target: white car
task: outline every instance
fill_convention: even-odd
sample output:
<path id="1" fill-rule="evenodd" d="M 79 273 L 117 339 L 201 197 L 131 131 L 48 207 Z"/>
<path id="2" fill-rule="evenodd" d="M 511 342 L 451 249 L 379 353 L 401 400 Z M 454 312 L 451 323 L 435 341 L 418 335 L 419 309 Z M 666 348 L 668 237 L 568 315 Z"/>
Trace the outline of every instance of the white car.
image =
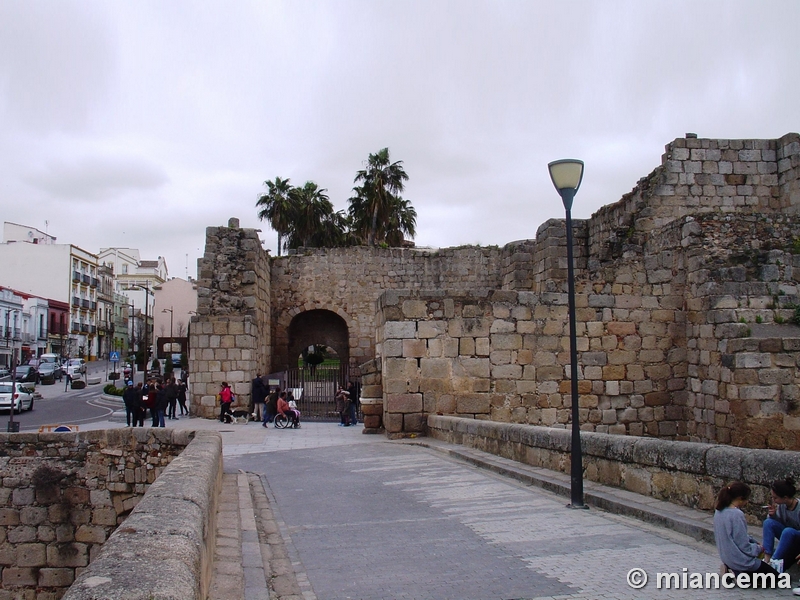
<path id="1" fill-rule="evenodd" d="M 72 378 L 80 377 L 86 372 L 86 368 L 85 361 L 79 358 L 68 359 L 65 364 L 63 368 L 66 373 Z"/>
<path id="2" fill-rule="evenodd" d="M 21 412 L 24 410 L 32 410 L 34 405 L 34 390 L 19 382 L 2 381 L 0 384 L 0 410 L 10 411 L 12 404 L 12 389 L 14 393 L 14 408 L 15 412 Z"/>

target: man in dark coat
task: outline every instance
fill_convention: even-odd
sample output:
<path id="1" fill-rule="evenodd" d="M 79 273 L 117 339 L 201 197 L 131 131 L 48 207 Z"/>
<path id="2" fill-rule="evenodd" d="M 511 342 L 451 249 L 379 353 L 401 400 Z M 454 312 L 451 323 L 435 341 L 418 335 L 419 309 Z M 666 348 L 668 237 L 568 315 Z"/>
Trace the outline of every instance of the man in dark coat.
<path id="1" fill-rule="evenodd" d="M 253 408 L 252 412 L 256 419 L 263 422 L 264 418 L 266 398 L 268 393 L 267 388 L 262 379 L 260 373 L 252 380 L 251 392 L 251 396 L 253 403 Z"/>
<path id="2" fill-rule="evenodd" d="M 134 387 L 132 381 L 128 381 L 125 389 L 123 393 L 123 400 L 126 411 L 126 417 L 127 427 L 136 426 L 138 419 L 138 413 L 137 415 L 139 401 L 137 388 Z"/>

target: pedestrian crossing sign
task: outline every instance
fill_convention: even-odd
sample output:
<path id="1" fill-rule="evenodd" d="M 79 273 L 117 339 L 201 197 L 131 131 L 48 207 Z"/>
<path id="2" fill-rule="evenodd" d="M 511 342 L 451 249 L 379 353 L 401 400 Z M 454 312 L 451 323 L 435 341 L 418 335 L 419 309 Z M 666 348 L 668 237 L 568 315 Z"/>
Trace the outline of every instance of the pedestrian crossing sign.
<path id="1" fill-rule="evenodd" d="M 112 362 L 119 362 L 120 359 L 119 352 L 113 351 L 115 352 L 110 352 L 109 356 L 109 360 Z"/>

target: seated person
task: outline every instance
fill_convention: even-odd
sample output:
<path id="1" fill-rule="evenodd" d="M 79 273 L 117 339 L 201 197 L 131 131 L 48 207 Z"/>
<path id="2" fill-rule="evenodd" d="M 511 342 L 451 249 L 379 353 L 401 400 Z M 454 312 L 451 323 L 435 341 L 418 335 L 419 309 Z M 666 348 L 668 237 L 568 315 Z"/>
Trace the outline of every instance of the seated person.
<path id="1" fill-rule="evenodd" d="M 772 501 L 768 508 L 768 516 L 763 523 L 763 543 L 766 560 L 774 559 L 779 566 L 778 571 L 788 569 L 800 553 L 800 502 L 795 496 L 797 491 L 792 477 L 775 481 L 771 485 L 771 495 Z M 778 539 L 778 546 L 774 548 L 775 539 Z M 785 561 L 782 566 L 779 561 Z"/>
<path id="2" fill-rule="evenodd" d="M 281 392 L 278 399 L 277 409 L 279 414 L 283 415 L 290 419 L 294 428 L 299 428 L 300 426 L 299 419 L 300 415 L 298 410 L 291 408 L 286 399 L 286 392 Z"/>

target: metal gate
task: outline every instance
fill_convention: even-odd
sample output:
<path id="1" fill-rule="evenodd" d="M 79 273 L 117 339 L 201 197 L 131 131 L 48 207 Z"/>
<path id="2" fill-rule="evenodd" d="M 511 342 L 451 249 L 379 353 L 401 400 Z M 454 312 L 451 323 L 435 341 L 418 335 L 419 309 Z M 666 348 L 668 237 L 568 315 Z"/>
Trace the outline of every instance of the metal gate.
<path id="1" fill-rule="evenodd" d="M 339 415 L 336 411 L 334 396 L 339 385 L 347 388 L 349 382 L 360 383 L 360 377 L 356 375 L 357 371 L 351 372 L 348 365 L 332 366 L 321 365 L 314 368 L 308 367 L 287 370 L 281 374 L 284 389 L 291 391 L 300 410 L 304 421 L 339 421 Z"/>

